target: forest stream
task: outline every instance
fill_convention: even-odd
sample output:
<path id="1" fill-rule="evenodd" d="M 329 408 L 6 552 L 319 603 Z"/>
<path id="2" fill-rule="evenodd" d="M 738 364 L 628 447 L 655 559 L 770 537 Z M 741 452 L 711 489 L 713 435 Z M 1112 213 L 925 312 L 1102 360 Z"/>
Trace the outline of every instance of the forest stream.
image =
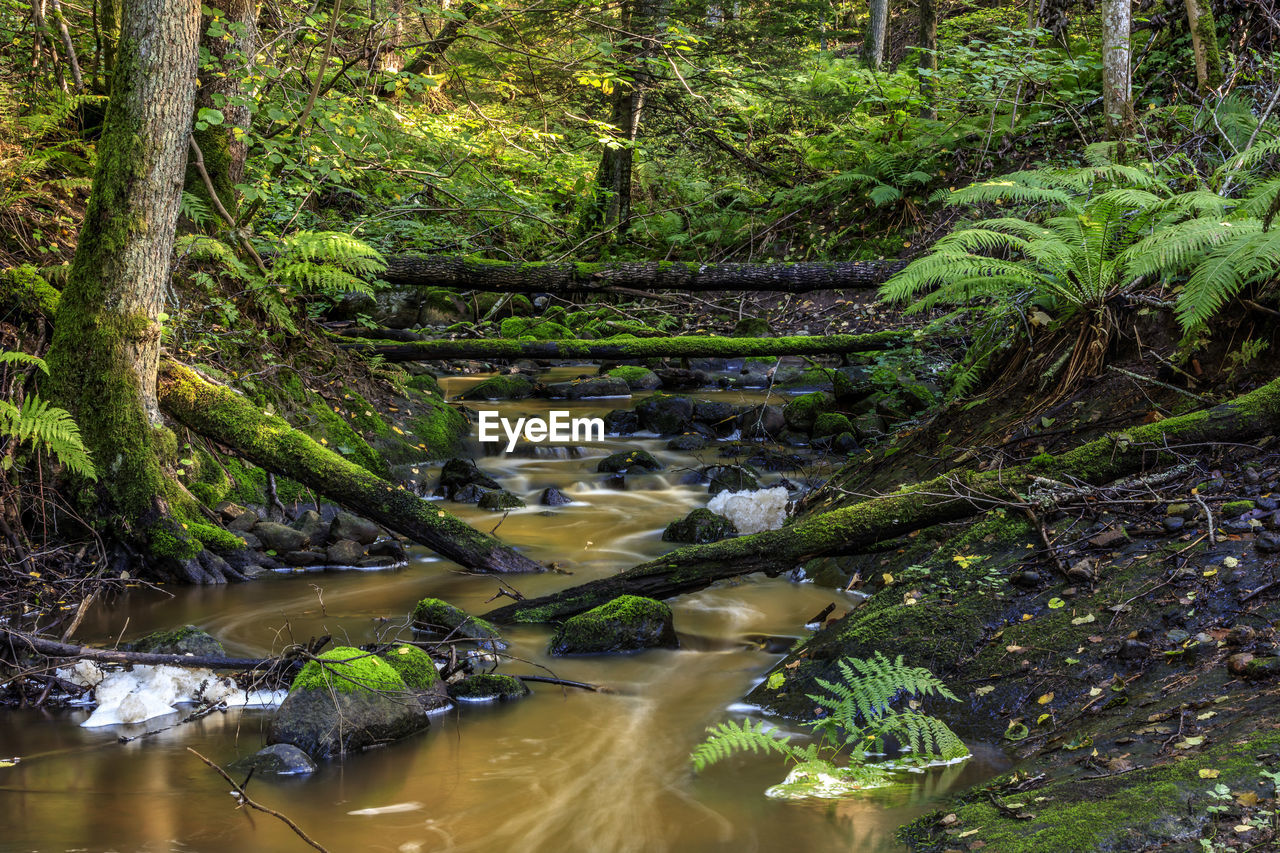
<path id="1" fill-rule="evenodd" d="M 249 794 L 282 811 L 332 850 L 609 851 L 899 850 L 895 829 L 931 809 L 944 794 L 984 781 L 1009 766 L 998 748 L 970 742 L 974 757 L 962 764 L 909 777 L 909 783 L 842 800 L 776 801 L 763 794 L 786 773 L 782 762 L 736 760 L 696 778 L 688 757 L 709 724 L 749 710 L 737 702 L 805 631 L 802 624 L 833 600 L 843 609 L 856 603 L 853 594 L 758 575 L 671 601 L 682 648 L 622 656 L 553 658 L 546 654 L 548 627 L 523 625 L 507 629 L 509 673 L 540 674 L 609 686 L 608 694 L 534 683 L 530 699 L 492 706 L 464 705 L 434 718 L 428 731 L 395 746 L 323 764 L 310 778 L 264 777 L 250 782 Z M 252 710 L 222 712 L 124 744 L 117 739 L 175 725 L 177 714 L 140 725 L 81 729 L 89 710 L 3 710 L 0 755 L 22 758 L 2 779 L 0 816 L 9 849 L 185 850 L 284 849 L 298 844 L 284 824 L 247 810 L 237 813 L 225 783 L 187 751 L 190 746 L 223 766 L 260 748 L 269 712 Z M 531 504 L 502 520 L 500 535 L 539 561 L 558 562 L 575 572 L 509 579 L 526 596 L 538 595 L 640 563 L 674 547 L 660 540 L 665 524 L 707 501 L 706 485 L 682 484 L 682 473 L 710 461 L 715 447 L 692 455 L 670 450 L 657 438 L 610 437 L 575 454 L 539 447 L 537 456 L 488 455 L 471 447 L 481 467 Z M 97 644 L 191 623 L 219 637 L 231 655 L 258 656 L 324 633 L 358 644 L 401 632 L 418 599 L 436 595 L 477 614 L 504 602 L 486 603 L 499 587 L 494 578 L 458 573 L 457 567 L 416 547 L 402 571 L 278 572 L 251 584 L 135 590 L 85 623 L 80 636 Z M 626 491 L 607 488 L 594 467 L 609 452 L 646 448 L 666 465 L 661 472 L 628 478 Z M 506 416 L 566 408 L 591 417 L 644 399 L 488 403 Z M 503 516 L 471 506 L 449 504 L 464 519 L 487 532 Z M 574 500 L 550 512 L 537 505 L 538 492 L 552 485 Z M 739 403 L 760 403 L 766 392 L 734 390 L 699 395 Z M 484 375 L 443 380 L 450 398 Z M 580 371 L 557 367 L 546 379 L 568 378 Z"/>

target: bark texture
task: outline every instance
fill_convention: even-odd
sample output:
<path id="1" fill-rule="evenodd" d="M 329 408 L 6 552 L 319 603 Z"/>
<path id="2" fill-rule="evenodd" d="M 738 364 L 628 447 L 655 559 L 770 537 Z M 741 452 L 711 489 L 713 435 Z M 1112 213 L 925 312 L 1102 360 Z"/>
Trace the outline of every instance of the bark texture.
<path id="1" fill-rule="evenodd" d="M 636 262 L 609 264 L 565 263 L 513 263 L 444 256 L 402 255 L 388 257 L 388 269 L 381 277 L 392 284 L 508 292 L 571 294 L 607 292 L 614 288 L 700 292 L 730 290 L 803 293 L 818 290 L 873 289 L 907 265 L 902 261 L 874 261 L 746 264 L 742 263 L 707 264 L 674 262 Z"/>
<path id="2" fill-rule="evenodd" d="M 885 48 L 889 10 L 889 0 L 870 0 L 869 7 L 870 17 L 867 31 L 864 38 L 863 61 L 869 68 L 878 69 L 883 64 Z"/>
<path id="3" fill-rule="evenodd" d="M 922 112 L 924 118 L 937 119 L 936 91 L 934 77 L 938 69 L 937 54 L 937 14 L 935 0 L 920 0 L 919 12 L 920 44 L 921 49 L 918 62 L 921 95 L 925 102 Z"/>
<path id="4" fill-rule="evenodd" d="M 493 538 L 478 531 L 433 504 L 373 474 L 320 445 L 276 416 L 266 414 L 227 387 L 214 385 L 190 370 L 173 362 L 164 363 L 160 385 L 165 412 L 187 427 L 231 449 L 238 455 L 271 472 L 290 477 L 348 509 L 400 533 L 473 571 L 508 573 L 542 571 L 544 567 Z"/>
<path id="5" fill-rule="evenodd" d="M 909 344 L 910 333 L 891 331 L 859 335 L 798 336 L 772 338 L 690 337 L 609 339 L 598 341 L 572 339 L 539 341 L 496 339 L 418 341 L 401 344 L 379 344 L 352 343 L 347 346 L 377 355 L 389 362 L 427 361 L 453 359 L 626 359 L 672 357 L 725 357 L 839 354 L 888 349 Z"/>
<path id="6" fill-rule="evenodd" d="M 1210 0 L 1185 0 L 1189 28 L 1191 35 L 1198 91 L 1205 94 L 1219 86 L 1223 80 L 1222 62 L 1217 41 L 1217 33 Z"/>
<path id="7" fill-rule="evenodd" d="M 1009 502 L 1027 500 L 1029 490 L 1046 479 L 1100 485 L 1143 470 L 1173 463 L 1175 458 L 1169 446 L 1228 440 L 1245 441 L 1273 434 L 1280 425 L 1280 379 L 1228 404 L 1136 428 L 1099 439 L 1051 459 L 991 472 L 957 471 L 846 507 L 803 518 L 784 528 L 709 544 L 685 547 L 624 572 L 543 597 L 521 601 L 484 614 L 487 619 L 498 622 L 543 622 L 563 620 L 626 593 L 661 598 L 700 590 L 721 579 L 755 572 L 782 573 L 814 557 L 860 553 L 878 542 L 941 523 L 972 517 Z"/>
<path id="8" fill-rule="evenodd" d="M 1132 135 L 1135 118 L 1132 101 L 1131 60 L 1131 0 L 1103 0 L 1102 9 L 1103 51 L 1103 88 L 1105 119 L 1109 139 L 1126 140 Z"/>

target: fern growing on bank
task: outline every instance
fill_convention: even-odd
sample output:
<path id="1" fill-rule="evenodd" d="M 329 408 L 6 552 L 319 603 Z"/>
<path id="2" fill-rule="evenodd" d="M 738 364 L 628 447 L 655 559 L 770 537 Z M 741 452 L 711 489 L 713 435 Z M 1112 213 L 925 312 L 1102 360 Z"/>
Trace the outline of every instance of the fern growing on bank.
<path id="1" fill-rule="evenodd" d="M 846 658 L 837 662 L 843 679 L 837 682 L 817 680 L 826 692 L 808 696 L 828 713 L 822 718 L 807 724 L 817 739 L 801 747 L 763 721 L 723 722 L 708 729 L 709 736 L 690 755 L 696 772 L 742 752 L 779 754 L 796 765 L 783 783 L 765 793 L 777 797 L 832 797 L 889 783 L 891 770 L 962 760 L 970 754 L 960 739 L 943 721 L 909 707 L 896 709 L 895 703 L 933 696 L 959 701 L 928 669 L 906 666 L 901 655 L 893 661 L 878 652 L 869 659 Z M 872 763 L 868 759 L 884 752 L 889 738 L 895 739 L 902 754 L 892 763 Z"/>
<path id="2" fill-rule="evenodd" d="M 20 446 L 29 443 L 34 450 L 50 452 L 65 468 L 91 480 L 96 480 L 96 474 L 89 452 L 83 443 L 78 427 L 70 414 L 66 410 L 52 406 L 33 393 L 25 399 L 20 407 L 7 400 L 0 400 L 0 441 L 7 444 L 10 440 Z M 0 351 L 0 364 L 18 364 L 35 366 L 47 374 L 47 366 L 42 359 L 21 352 Z M 12 455 L 6 454 L 0 457 L 0 466 L 6 469 L 12 465 Z"/>

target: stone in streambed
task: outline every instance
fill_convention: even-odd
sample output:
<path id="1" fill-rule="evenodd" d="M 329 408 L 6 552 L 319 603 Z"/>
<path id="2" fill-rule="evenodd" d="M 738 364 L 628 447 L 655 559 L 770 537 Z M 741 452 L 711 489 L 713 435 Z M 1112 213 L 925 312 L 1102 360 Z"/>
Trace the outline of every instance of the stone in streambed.
<path id="1" fill-rule="evenodd" d="M 472 675 L 449 686 L 449 694 L 458 701 L 476 703 L 480 702 L 511 701 L 524 697 L 530 693 L 529 689 L 521 680 L 507 675 L 490 673 Z"/>
<path id="2" fill-rule="evenodd" d="M 487 491 L 478 502 L 479 508 L 494 511 L 502 511 L 526 506 L 525 501 L 513 493 L 504 489 Z"/>
<path id="3" fill-rule="evenodd" d="M 263 521 L 256 524 L 252 529 L 253 534 L 269 549 L 281 554 L 293 551 L 299 551 L 311 543 L 309 537 L 304 533 L 286 525 L 273 522 Z"/>
<path id="4" fill-rule="evenodd" d="M 268 746 L 249 756 L 239 759 L 231 764 L 231 768 L 244 773 L 251 771 L 258 775 L 306 775 L 316 771 L 317 765 L 304 751 L 291 744 L 279 743 Z"/>
<path id="5" fill-rule="evenodd" d="M 667 395 L 659 393 L 647 398 L 635 407 L 641 428 L 661 435 L 675 435 L 687 432 L 692 424 L 694 408 L 693 402 L 687 397 Z"/>
<path id="6" fill-rule="evenodd" d="M 191 655 L 199 657 L 226 657 L 226 652 L 221 642 L 204 630 L 194 625 L 185 625 L 175 629 L 152 632 L 122 647 L 126 650 L 134 652 L 160 654 Z"/>
<path id="7" fill-rule="evenodd" d="M 631 391 L 644 390 L 654 390 L 662 386 L 662 381 L 657 374 L 648 368 L 637 365 L 624 365 L 608 371 L 607 376 L 616 379 L 620 379 L 625 382 Z"/>
<path id="8" fill-rule="evenodd" d="M 553 487 L 547 487 L 541 494 L 539 500 L 540 505 L 547 506 L 562 506 L 572 503 L 572 499 L 567 496 L 557 489 Z"/>
<path id="9" fill-rule="evenodd" d="M 629 451 L 621 451 L 613 454 L 600 461 L 597 466 L 597 472 L 612 473 L 647 471 L 653 471 L 660 470 L 663 466 L 647 451 L 640 449 Z"/>
<path id="10" fill-rule="evenodd" d="M 631 389 L 626 381 L 620 378 L 610 376 L 598 377 L 553 384 L 547 386 L 547 393 L 554 398 L 582 399 L 587 398 L 631 396 Z"/>
<path id="11" fill-rule="evenodd" d="M 551 655 L 606 654 L 653 648 L 677 648 L 678 641 L 674 630 L 672 612 L 665 603 L 652 599 L 628 595 L 622 595 L 605 604 L 566 620 L 552 638 L 549 651 Z"/>
<path id="12" fill-rule="evenodd" d="M 472 615 L 438 598 L 424 598 L 418 602 L 412 614 L 413 630 L 429 637 L 441 639 L 468 639 L 499 648 L 505 648 L 497 628 L 486 620 Z"/>
<path id="13" fill-rule="evenodd" d="M 365 547 L 352 539 L 341 539 L 328 546 L 326 550 L 326 560 L 333 565 L 354 565 L 365 556 Z"/>
<path id="14" fill-rule="evenodd" d="M 342 512 L 335 516 L 330 528 L 330 537 L 334 540 L 349 539 L 364 545 L 370 544 L 377 540 L 381 532 L 381 528 L 373 522 L 348 513 Z"/>
<path id="15" fill-rule="evenodd" d="M 466 487 L 474 487 L 486 489 L 499 489 L 500 485 L 495 479 L 482 471 L 470 459 L 454 458 L 447 461 L 442 469 L 440 483 L 435 494 L 457 501 L 462 501 L 458 493 Z M 476 495 L 475 502 L 480 498 Z"/>
<path id="16" fill-rule="evenodd" d="M 716 495 L 725 491 L 751 491 L 759 488 L 759 484 L 755 476 L 750 471 L 740 466 L 733 465 L 729 466 L 712 466 L 705 468 L 702 472 L 709 480 L 709 494 Z"/>
<path id="17" fill-rule="evenodd" d="M 663 541 L 697 544 L 704 544 L 717 541 L 737 535 L 737 530 L 732 521 L 703 507 L 694 509 L 685 518 L 669 523 L 662 536 Z"/>
<path id="18" fill-rule="evenodd" d="M 491 377 L 476 384 L 459 395 L 458 399 L 471 401 L 478 400 L 520 400 L 532 396 L 535 390 L 535 385 L 529 378 L 519 374 L 511 374 Z"/>

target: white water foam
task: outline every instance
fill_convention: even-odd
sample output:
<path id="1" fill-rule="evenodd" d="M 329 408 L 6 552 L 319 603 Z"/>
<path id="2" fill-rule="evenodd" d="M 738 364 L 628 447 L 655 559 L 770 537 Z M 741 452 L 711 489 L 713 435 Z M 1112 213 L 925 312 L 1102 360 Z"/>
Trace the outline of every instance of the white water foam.
<path id="1" fill-rule="evenodd" d="M 787 516 L 788 491 L 782 487 L 752 491 L 722 492 L 712 498 L 708 505 L 708 509 L 731 520 L 741 534 L 750 534 L 781 528 Z"/>

